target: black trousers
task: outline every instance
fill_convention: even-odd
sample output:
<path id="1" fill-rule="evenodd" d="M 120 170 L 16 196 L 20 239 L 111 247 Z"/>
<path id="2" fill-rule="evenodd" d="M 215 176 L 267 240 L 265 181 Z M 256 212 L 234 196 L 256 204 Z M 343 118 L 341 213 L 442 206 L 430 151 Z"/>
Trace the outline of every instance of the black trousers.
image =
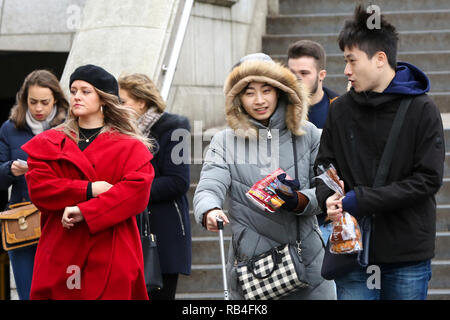
<path id="1" fill-rule="evenodd" d="M 163 288 L 160 290 L 153 290 L 150 292 L 148 292 L 149 298 L 151 300 L 175 300 L 176 288 L 177 288 L 178 274 L 162 274 L 163 282 Z"/>

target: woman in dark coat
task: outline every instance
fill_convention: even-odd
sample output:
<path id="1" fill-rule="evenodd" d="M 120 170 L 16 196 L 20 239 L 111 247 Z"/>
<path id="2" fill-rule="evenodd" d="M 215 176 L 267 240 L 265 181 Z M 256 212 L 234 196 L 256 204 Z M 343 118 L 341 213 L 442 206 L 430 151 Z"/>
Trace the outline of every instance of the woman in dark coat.
<path id="1" fill-rule="evenodd" d="M 183 155 L 183 148 L 179 148 L 180 144 L 179 137 L 185 138 L 189 135 L 190 127 L 188 119 L 181 116 L 164 112 L 165 104 L 152 80 L 144 74 L 134 74 L 119 77 L 119 94 L 123 103 L 136 111 L 139 116 L 138 126 L 145 136 L 152 138 L 155 146 L 152 152 L 154 156 L 151 162 L 155 171 L 155 177 L 152 185 L 148 208 L 150 212 L 150 223 L 152 233 L 156 234 L 158 249 L 163 277 L 163 287 L 161 291 L 149 292 L 150 299 L 159 299 L 170 300 L 175 298 L 176 288 L 179 274 L 189 275 L 191 271 L 191 233 L 187 195 L 190 183 L 189 168 L 189 161 L 182 161 L 190 155 Z"/>
<path id="2" fill-rule="evenodd" d="M 30 201 L 28 190 L 24 175 L 28 170 L 27 166 L 20 163 L 18 159 L 26 161 L 28 156 L 20 147 L 40 133 L 62 123 L 66 116 L 69 105 L 55 75 L 46 70 L 35 70 L 26 77 L 23 84 L 16 97 L 16 103 L 12 109 L 10 117 L 0 128 L 0 189 L 5 190 L 12 186 L 11 196 L 9 200 L 9 205 L 26 201 Z M 29 299 L 36 245 L 25 247 L 8 251 L 13 271 L 19 298 L 25 300 Z"/>

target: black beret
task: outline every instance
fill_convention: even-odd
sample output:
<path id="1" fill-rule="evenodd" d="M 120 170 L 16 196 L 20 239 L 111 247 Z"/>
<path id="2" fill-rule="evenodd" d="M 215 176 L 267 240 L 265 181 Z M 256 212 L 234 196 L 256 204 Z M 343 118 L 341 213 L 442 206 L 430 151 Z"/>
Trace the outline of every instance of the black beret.
<path id="1" fill-rule="evenodd" d="M 118 83 L 114 76 L 102 68 L 91 64 L 87 64 L 89 65 L 80 66 L 71 74 L 69 88 L 75 80 L 82 80 L 88 82 L 96 88 L 107 93 L 113 94 L 119 97 Z"/>

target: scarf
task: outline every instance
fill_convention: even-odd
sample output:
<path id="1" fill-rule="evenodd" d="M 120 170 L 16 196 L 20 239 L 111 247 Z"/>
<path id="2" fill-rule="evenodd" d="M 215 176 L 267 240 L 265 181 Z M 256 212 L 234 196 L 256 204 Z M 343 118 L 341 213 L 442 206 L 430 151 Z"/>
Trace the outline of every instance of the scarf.
<path id="1" fill-rule="evenodd" d="M 57 112 L 57 108 L 56 105 L 54 105 L 51 112 L 48 117 L 44 120 L 41 121 L 34 119 L 29 110 L 27 110 L 26 115 L 26 122 L 27 124 L 31 129 L 34 135 L 37 135 L 50 128 L 51 126 L 51 122 L 54 118 L 55 117 Z"/>
<path id="2" fill-rule="evenodd" d="M 138 120 L 138 128 L 141 132 L 143 135 L 148 137 L 150 135 L 152 126 L 157 122 L 162 115 L 163 114 L 158 112 L 157 113 L 156 108 L 152 107 L 147 110 Z"/>

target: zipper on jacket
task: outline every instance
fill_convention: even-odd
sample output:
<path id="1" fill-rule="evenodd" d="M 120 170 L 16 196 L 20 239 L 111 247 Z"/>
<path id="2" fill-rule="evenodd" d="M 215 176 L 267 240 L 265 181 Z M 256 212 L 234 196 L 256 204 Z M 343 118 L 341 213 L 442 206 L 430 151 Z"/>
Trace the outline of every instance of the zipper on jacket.
<path id="1" fill-rule="evenodd" d="M 183 236 L 187 235 L 185 233 L 185 229 L 183 221 L 181 212 L 178 205 L 176 201 L 174 199 L 174 205 L 176 209 L 180 222 L 182 230 L 182 231 Z"/>
<path id="2" fill-rule="evenodd" d="M 267 131 L 267 138 L 268 140 L 272 139 L 272 136 L 270 128 L 268 128 Z"/>

